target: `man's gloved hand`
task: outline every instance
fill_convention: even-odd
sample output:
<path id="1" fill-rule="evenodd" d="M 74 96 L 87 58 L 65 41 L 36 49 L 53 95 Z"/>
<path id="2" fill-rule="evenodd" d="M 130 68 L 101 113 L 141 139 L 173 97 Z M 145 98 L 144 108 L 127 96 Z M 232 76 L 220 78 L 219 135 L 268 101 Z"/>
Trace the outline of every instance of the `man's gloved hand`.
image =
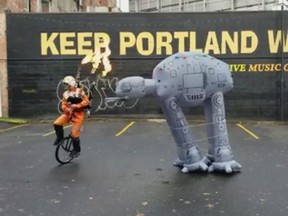
<path id="1" fill-rule="evenodd" d="M 65 109 L 64 112 L 65 115 L 70 118 L 71 117 L 73 112 L 75 108 L 71 106 L 71 107 Z"/>
<path id="2" fill-rule="evenodd" d="M 77 105 L 75 104 L 71 104 L 70 108 L 72 112 L 73 111 L 76 109 L 77 109 Z"/>
<path id="3" fill-rule="evenodd" d="M 79 110 L 79 106 L 76 104 L 71 104 L 70 106 L 71 112 L 77 111 L 78 108 Z"/>

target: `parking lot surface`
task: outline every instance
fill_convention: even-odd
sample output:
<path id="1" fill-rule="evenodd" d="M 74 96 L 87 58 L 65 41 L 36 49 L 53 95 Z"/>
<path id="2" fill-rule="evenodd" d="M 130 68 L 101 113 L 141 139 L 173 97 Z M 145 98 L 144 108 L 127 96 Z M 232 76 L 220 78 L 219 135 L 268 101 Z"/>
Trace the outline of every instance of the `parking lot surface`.
<path id="1" fill-rule="evenodd" d="M 80 156 L 67 165 L 60 166 L 54 157 L 55 148 L 52 144 L 55 137 L 52 126 L 52 122 L 19 124 L 0 123 L 0 216 L 82 216 L 168 216 L 172 215 L 185 216 L 216 216 L 220 215 L 235 216 L 288 216 L 288 125 L 283 123 L 255 122 L 227 122 L 230 144 L 236 160 L 242 165 L 242 172 L 233 174 L 213 173 L 200 172 L 184 174 L 178 168 L 171 165 L 177 155 L 175 143 L 165 120 L 117 120 L 87 120 L 81 134 L 82 151 Z M 206 129 L 204 122 L 191 122 L 191 127 L 196 141 L 205 156 L 207 149 Z M 65 130 L 66 135 L 72 129 L 68 126 Z"/>

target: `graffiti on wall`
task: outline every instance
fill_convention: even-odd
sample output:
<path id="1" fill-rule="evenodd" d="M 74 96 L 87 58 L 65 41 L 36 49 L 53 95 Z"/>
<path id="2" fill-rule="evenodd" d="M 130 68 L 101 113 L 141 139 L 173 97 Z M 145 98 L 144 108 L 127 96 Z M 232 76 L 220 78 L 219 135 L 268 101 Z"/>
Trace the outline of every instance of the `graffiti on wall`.
<path id="1" fill-rule="evenodd" d="M 100 76 L 102 75 L 97 75 L 97 76 L 96 80 L 92 81 L 91 81 L 89 77 L 87 77 L 79 82 L 79 84 L 90 98 L 91 104 L 90 103 L 91 108 L 91 112 L 92 114 L 97 112 L 106 110 L 111 109 L 121 108 L 130 109 L 134 108 L 137 104 L 138 103 L 138 99 L 131 99 L 119 101 L 106 101 L 105 98 L 112 97 L 116 96 L 115 91 L 115 86 L 116 86 L 118 82 L 118 78 L 117 77 L 107 78 Z M 62 80 L 60 80 L 57 86 L 56 94 L 59 101 L 58 104 L 58 110 L 60 114 L 62 112 L 61 107 L 61 103 L 62 95 L 64 91 L 64 87 L 62 84 Z"/>

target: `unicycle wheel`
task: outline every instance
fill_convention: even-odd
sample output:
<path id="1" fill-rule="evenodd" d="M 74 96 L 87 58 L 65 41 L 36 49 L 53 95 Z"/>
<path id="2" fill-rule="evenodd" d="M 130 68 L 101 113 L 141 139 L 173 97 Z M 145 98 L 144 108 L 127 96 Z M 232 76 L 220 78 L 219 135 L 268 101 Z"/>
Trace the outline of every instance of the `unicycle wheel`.
<path id="1" fill-rule="evenodd" d="M 70 162 L 70 161 L 74 158 L 70 156 L 70 155 L 73 149 L 73 142 L 71 137 L 70 136 L 62 139 L 57 146 L 55 152 L 55 157 L 57 161 L 61 164 L 66 164 Z"/>

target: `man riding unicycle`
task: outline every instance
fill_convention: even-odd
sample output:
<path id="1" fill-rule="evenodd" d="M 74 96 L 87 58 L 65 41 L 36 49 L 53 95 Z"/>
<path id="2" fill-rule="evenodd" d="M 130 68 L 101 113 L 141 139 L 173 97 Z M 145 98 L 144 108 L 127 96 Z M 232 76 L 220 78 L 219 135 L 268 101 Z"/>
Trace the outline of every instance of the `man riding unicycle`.
<path id="1" fill-rule="evenodd" d="M 66 90 L 63 94 L 62 99 L 62 113 L 54 122 L 54 129 L 56 134 L 56 138 L 53 145 L 57 145 L 64 137 L 64 132 L 63 125 L 72 122 L 72 128 L 70 136 L 72 137 L 73 149 L 70 154 L 70 157 L 74 158 L 79 156 L 81 150 L 80 141 L 80 130 L 84 122 L 86 116 L 86 112 L 85 108 L 89 105 L 89 99 L 82 88 L 78 87 L 76 80 L 73 76 L 66 76 L 62 82 L 64 85 Z"/>

